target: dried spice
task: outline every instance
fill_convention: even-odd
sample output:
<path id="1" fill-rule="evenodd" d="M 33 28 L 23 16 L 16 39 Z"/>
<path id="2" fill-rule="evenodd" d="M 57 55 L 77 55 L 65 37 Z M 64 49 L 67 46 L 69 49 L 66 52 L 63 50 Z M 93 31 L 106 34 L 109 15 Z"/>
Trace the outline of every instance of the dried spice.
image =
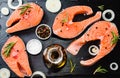
<path id="1" fill-rule="evenodd" d="M 44 26 L 40 26 L 37 30 L 38 37 L 39 36 L 42 38 L 46 38 L 50 35 L 50 31 L 49 27 L 42 25 Z"/>

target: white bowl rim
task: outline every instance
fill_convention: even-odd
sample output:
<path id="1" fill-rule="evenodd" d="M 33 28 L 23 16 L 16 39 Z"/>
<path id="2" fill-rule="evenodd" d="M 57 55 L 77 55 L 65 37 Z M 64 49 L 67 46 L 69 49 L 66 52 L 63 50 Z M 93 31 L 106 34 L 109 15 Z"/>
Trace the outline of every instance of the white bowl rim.
<path id="1" fill-rule="evenodd" d="M 33 78 L 34 75 L 39 74 L 41 76 L 43 77 L 41 78 L 46 78 L 46 75 L 41 71 L 35 71 L 30 78 Z"/>

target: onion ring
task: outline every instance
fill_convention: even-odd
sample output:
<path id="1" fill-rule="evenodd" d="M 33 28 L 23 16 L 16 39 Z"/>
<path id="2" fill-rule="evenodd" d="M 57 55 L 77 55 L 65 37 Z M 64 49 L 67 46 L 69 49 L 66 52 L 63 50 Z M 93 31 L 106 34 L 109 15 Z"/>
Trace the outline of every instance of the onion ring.
<path id="1" fill-rule="evenodd" d="M 94 56 L 98 54 L 99 50 L 99 49 L 96 45 L 92 45 L 90 46 L 88 51 L 90 55 Z M 91 50 L 92 48 L 92 52 Z"/>
<path id="2" fill-rule="evenodd" d="M 59 0 L 53 0 L 55 1 L 51 0 L 47 0 L 45 4 L 46 8 L 49 12 L 55 13 L 59 11 L 60 10 L 62 5 L 61 6 L 61 1 Z"/>
<path id="3" fill-rule="evenodd" d="M 1 13 L 4 15 L 8 15 L 9 13 L 9 9 L 6 7 L 2 7 L 1 9 Z"/>
<path id="4" fill-rule="evenodd" d="M 9 78 L 10 76 L 10 70 L 6 68 L 1 68 L 0 71 L 0 78 Z"/>
<path id="5" fill-rule="evenodd" d="M 8 6 L 12 9 L 16 9 L 20 6 L 22 5 L 22 0 L 18 0 L 18 5 L 16 6 L 12 5 L 13 0 L 8 0 Z"/>
<path id="6" fill-rule="evenodd" d="M 103 19 L 107 21 L 111 21 L 115 18 L 115 14 L 113 10 L 108 9 L 104 11 L 102 15 Z M 111 18 L 107 18 L 105 15 L 108 13 L 109 13 L 111 14 Z"/>
<path id="7" fill-rule="evenodd" d="M 116 62 L 112 62 L 110 65 L 110 69 L 116 71 L 114 70 L 118 70 L 119 67 L 117 63 Z"/>

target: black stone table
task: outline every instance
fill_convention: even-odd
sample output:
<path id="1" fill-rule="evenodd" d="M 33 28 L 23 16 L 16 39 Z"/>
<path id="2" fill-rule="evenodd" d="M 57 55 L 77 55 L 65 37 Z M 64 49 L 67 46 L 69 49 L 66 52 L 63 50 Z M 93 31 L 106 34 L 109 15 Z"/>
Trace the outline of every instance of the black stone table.
<path id="1" fill-rule="evenodd" d="M 42 54 L 44 49 L 48 46 L 52 44 L 60 44 L 65 48 L 74 40 L 80 37 L 81 36 L 80 34 L 77 38 L 68 40 L 66 39 L 62 39 L 58 37 L 53 34 L 52 35 L 48 40 L 44 41 L 39 40 L 42 42 L 43 46 L 42 52 L 40 54 L 33 56 L 28 53 L 30 65 L 33 72 L 36 71 L 41 71 L 45 73 L 48 78 L 85 78 L 112 78 L 116 76 L 119 77 L 120 75 L 120 68 L 116 71 L 112 71 L 109 66 L 111 62 L 117 62 L 120 67 L 120 42 L 119 40 L 116 46 L 113 51 L 103 58 L 93 65 L 92 66 L 84 67 L 86 66 L 81 66 L 79 62 L 82 59 L 87 59 L 93 57 L 89 55 L 88 50 L 88 46 L 92 44 L 94 44 L 97 42 L 91 42 L 84 45 L 78 54 L 79 55 L 73 56 L 67 52 L 67 56 L 69 60 L 70 57 L 76 65 L 75 69 L 71 74 L 70 71 L 70 65 L 68 60 L 66 64 L 60 71 L 54 73 L 49 71 L 44 64 L 43 59 L 43 58 Z M 81 0 L 61 0 L 62 6 L 61 11 L 65 8 L 70 7 L 68 6 L 79 5 L 85 5 L 89 6 L 93 9 L 94 13 L 93 15 L 99 10 L 101 10 L 96 6 L 103 5 L 104 5 L 104 10 L 107 9 L 112 9 L 115 13 L 115 19 L 111 22 L 115 23 L 118 28 L 119 32 L 120 30 L 120 8 L 118 0 Z M 0 13 L 0 50 L 5 42 L 9 37 L 13 35 L 17 35 L 22 38 L 25 43 L 26 44 L 29 40 L 33 38 L 37 38 L 38 39 L 35 34 L 35 29 L 36 27 L 22 31 L 10 34 L 8 34 L 5 32 L 6 28 L 6 22 L 13 10 L 9 8 L 10 10 L 10 14 L 7 16 L 5 16 Z M 44 12 L 44 16 L 41 23 L 40 24 L 44 23 L 47 24 L 52 27 L 53 22 L 55 17 L 59 12 L 55 13 L 51 13 L 46 10 L 45 5 L 46 0 L 24 0 L 28 2 L 33 2 L 38 4 L 43 8 Z M 100 65 L 108 70 L 108 72 L 104 74 L 100 73 L 96 73 L 96 75 L 93 75 L 94 70 Z M 74 18 L 75 21 L 81 21 L 89 17 L 85 17 L 82 15 L 76 15 Z M 0 0 L 0 9 L 3 7 L 8 7 L 7 2 L 7 0 Z M 4 67 L 9 69 L 5 62 L 2 59 L 0 55 L 0 68 L 2 68 Z M 11 70 L 11 77 L 17 77 L 12 71 Z M 14 0 L 14 4 L 17 4 L 17 2 L 18 1 Z M 101 20 L 103 20 L 102 17 Z"/>

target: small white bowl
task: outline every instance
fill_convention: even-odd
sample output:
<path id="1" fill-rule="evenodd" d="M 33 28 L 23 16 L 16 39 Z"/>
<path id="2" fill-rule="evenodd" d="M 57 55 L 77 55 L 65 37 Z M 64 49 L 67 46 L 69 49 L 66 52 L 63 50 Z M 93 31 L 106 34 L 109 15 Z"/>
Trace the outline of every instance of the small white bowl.
<path id="1" fill-rule="evenodd" d="M 28 52 L 29 53 L 33 55 L 36 55 L 40 53 L 42 49 L 42 43 L 37 39 L 32 39 L 28 41 L 26 45 L 26 48 Z"/>
<path id="2" fill-rule="evenodd" d="M 50 27 L 51 26 L 49 26 L 46 24 L 40 24 L 39 27 L 38 25 L 35 31 L 36 36 L 39 38 L 39 39 L 44 40 L 48 39 L 51 35 L 52 31 Z M 50 31 L 49 36 L 48 36 L 44 38 L 40 37 L 37 32 L 38 28 L 42 26 L 45 26 L 49 28 Z"/>
<path id="3" fill-rule="evenodd" d="M 42 77 L 42 78 L 46 78 L 46 76 L 43 72 L 39 71 L 35 71 L 32 75 L 31 78 L 34 78 L 35 75 L 38 75 Z"/>

